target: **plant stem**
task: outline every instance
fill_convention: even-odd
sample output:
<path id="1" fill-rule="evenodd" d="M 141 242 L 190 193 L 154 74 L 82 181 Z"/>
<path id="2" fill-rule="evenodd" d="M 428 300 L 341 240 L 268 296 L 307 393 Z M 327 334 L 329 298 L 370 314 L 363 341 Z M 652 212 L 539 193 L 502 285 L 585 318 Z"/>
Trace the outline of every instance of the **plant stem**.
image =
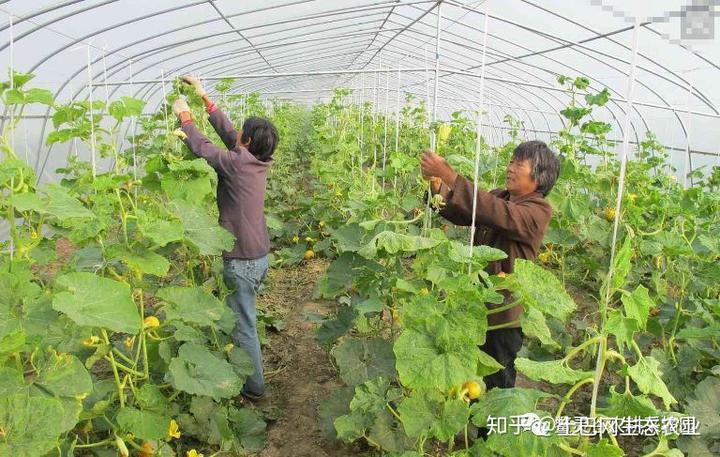
<path id="1" fill-rule="evenodd" d="M 119 394 L 120 406 L 123 407 L 125 406 L 125 397 L 117 368 L 117 365 L 114 357 L 112 351 L 109 354 L 109 360 L 111 364 L 116 385 Z M 101 332 L 106 344 L 110 345 L 111 344 L 106 331 L 103 327 Z"/>
<path id="2" fill-rule="evenodd" d="M 596 417 L 596 412 L 597 400 L 601 378 L 605 368 L 606 357 L 605 353 L 607 345 L 607 339 L 603 336 L 601 340 L 598 344 L 598 350 L 596 366 L 593 383 L 593 389 L 590 412 L 590 417 Z"/>
<path id="3" fill-rule="evenodd" d="M 598 335 L 584 342 L 578 346 L 570 350 L 567 354 L 563 359 L 566 363 L 570 360 L 584 349 L 589 346 L 598 342 L 604 337 Z"/>
<path id="4" fill-rule="evenodd" d="M 513 321 L 512 321 L 487 327 L 487 331 L 489 331 L 501 329 L 506 328 L 513 327 L 520 323 L 520 321 L 519 320 L 515 320 Z"/>
<path id="5" fill-rule="evenodd" d="M 561 415 L 565 407 L 574 393 L 582 386 L 588 383 L 594 382 L 594 378 L 589 377 L 581 380 L 571 387 L 565 395 L 562 400 L 559 406 L 555 416 L 557 419 Z"/>
<path id="6" fill-rule="evenodd" d="M 521 302 L 517 301 L 514 301 L 516 302 L 509 303 L 496 308 L 490 308 L 488 309 L 486 314 L 491 315 L 489 314 L 494 314 L 513 308 L 519 304 Z"/>

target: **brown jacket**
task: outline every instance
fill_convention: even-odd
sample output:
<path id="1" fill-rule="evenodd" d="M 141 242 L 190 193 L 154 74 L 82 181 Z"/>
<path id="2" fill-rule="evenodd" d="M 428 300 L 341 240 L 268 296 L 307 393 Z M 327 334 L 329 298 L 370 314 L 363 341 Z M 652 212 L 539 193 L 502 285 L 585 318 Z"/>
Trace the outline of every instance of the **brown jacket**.
<path id="1" fill-rule="evenodd" d="M 522 196 L 511 196 L 507 190 L 496 189 L 489 192 L 477 190 L 476 229 L 473 244 L 490 246 L 504 251 L 509 257 L 499 261 L 491 262 L 486 269 L 489 274 L 512 273 L 516 258 L 534 260 L 541 245 L 552 214 L 552 207 L 538 191 Z M 473 183 L 459 174 L 451 190 L 444 183 L 439 191 L 445 199 L 446 205 L 439 213 L 445 218 L 456 225 L 470 226 L 472 222 L 473 192 Z M 523 311 L 522 304 L 505 311 L 489 315 L 488 319 L 489 325 L 495 325 L 518 321 Z M 503 291 L 506 305 L 512 302 L 512 297 L 509 292 Z M 520 327 L 519 323 L 511 327 Z"/>
<path id="2" fill-rule="evenodd" d="M 218 109 L 209 114 L 209 121 L 222 140 L 227 149 L 216 146 L 191 122 L 183 124 L 182 129 L 188 136 L 184 141 L 194 154 L 205 159 L 215 170 L 218 176 L 217 201 L 219 212 L 219 223 L 237 238 L 232 250 L 223 254 L 224 258 L 255 259 L 265 256 L 271 249 L 264 211 L 264 206 L 267 176 L 272 161 L 264 162 L 259 160 L 245 148 L 237 145 L 237 131 L 224 113 Z"/>

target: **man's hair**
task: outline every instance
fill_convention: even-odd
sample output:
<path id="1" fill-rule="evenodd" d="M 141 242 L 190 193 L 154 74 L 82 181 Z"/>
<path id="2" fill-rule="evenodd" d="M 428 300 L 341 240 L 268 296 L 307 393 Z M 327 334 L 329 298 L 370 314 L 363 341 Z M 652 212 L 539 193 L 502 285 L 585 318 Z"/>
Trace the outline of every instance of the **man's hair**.
<path id="1" fill-rule="evenodd" d="M 513 153 L 513 159 L 522 161 L 527 159 L 531 168 L 531 176 L 538 184 L 537 191 L 547 196 L 555 184 L 558 178 L 560 170 L 560 163 L 558 158 L 554 152 L 542 141 L 535 140 L 522 143 L 516 147 Z"/>
<path id="2" fill-rule="evenodd" d="M 240 141 L 244 143 L 251 139 L 248 149 L 250 153 L 258 159 L 264 162 L 271 160 L 274 151 L 279 140 L 277 130 L 273 124 L 267 119 L 259 117 L 249 117 L 243 123 Z"/>

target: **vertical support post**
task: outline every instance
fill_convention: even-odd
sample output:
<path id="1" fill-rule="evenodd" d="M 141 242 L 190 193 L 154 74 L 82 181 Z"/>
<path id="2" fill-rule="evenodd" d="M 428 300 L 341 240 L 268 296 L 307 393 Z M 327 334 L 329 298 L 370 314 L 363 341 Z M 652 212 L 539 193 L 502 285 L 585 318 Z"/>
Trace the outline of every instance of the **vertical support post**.
<path id="1" fill-rule="evenodd" d="M 360 135 L 360 159 L 359 168 L 361 172 L 362 170 L 365 144 L 364 135 L 364 130 L 365 108 L 364 104 L 365 96 L 365 86 L 364 73 L 361 73 L 361 86 L 360 115 L 361 116 L 360 121 L 361 128 Z"/>
<path id="2" fill-rule="evenodd" d="M 400 104 L 401 82 L 401 70 L 398 66 L 397 76 L 396 93 L 395 120 L 395 145 L 394 150 L 396 155 L 400 154 L 399 153 L 400 126 L 401 125 L 400 112 Z M 393 190 L 397 192 L 397 174 L 395 174 L 393 178 Z"/>
<path id="3" fill-rule="evenodd" d="M 432 110 L 432 115 L 431 119 L 433 124 L 437 119 L 437 103 L 439 87 L 440 54 L 441 42 L 441 31 L 442 9 L 442 2 L 440 1 L 437 5 L 436 15 L 437 19 L 436 26 L 436 34 L 435 61 L 434 90 Z M 431 132 L 431 149 L 435 151 L 437 144 L 437 138 L 436 140 L 435 128 Z"/>
<path id="4" fill-rule="evenodd" d="M 89 111 L 90 115 L 90 127 L 91 155 L 92 175 L 94 180 L 96 176 L 96 143 L 94 126 L 93 97 L 93 85 L 91 61 L 91 44 L 88 42 L 87 49 L 87 76 L 88 80 L 87 87 L 89 94 L 88 96 L 90 105 Z"/>
<path id="5" fill-rule="evenodd" d="M 691 77 L 688 74 L 688 90 L 686 108 L 686 120 L 685 124 L 686 138 L 686 153 L 684 158 L 682 183 L 684 189 L 688 189 L 688 173 L 693 170 L 689 170 L 690 164 L 690 146 L 691 138 L 690 115 L 690 107 L 693 89 Z"/>
<path id="6" fill-rule="evenodd" d="M 386 180 L 385 176 L 387 153 L 388 120 L 389 110 L 389 94 L 390 74 L 388 71 L 386 74 L 385 103 L 384 116 L 384 125 L 383 148 L 382 171 L 383 175 L 382 180 L 382 186 L 384 190 Z"/>
<path id="7" fill-rule="evenodd" d="M 474 248 L 474 239 L 476 231 L 477 197 L 479 175 L 480 155 L 481 157 L 483 123 L 482 118 L 484 114 L 485 104 L 485 84 L 487 45 L 489 11 L 489 7 L 485 12 L 483 36 L 481 67 L 479 110 L 478 110 L 476 122 L 476 137 L 475 154 L 474 173 L 473 188 L 472 219 L 470 227 L 469 256 L 472 257 Z M 471 273 L 471 262 L 468 266 L 468 272 Z"/>
<path id="8" fill-rule="evenodd" d="M 620 170 L 615 211 L 616 216 L 614 220 L 609 271 L 605 281 L 605 295 L 601 301 L 601 312 L 602 326 L 606 323 L 607 306 L 610 298 L 613 273 L 613 267 L 616 254 L 616 248 L 619 225 L 621 214 L 622 197 L 624 190 L 625 178 L 630 137 L 630 118 L 633 107 L 633 95 L 635 83 L 637 58 L 639 41 L 640 21 L 636 17 L 633 34 L 630 71 L 629 73 L 626 99 L 627 103 L 625 112 Z M 595 417 L 600 380 L 604 367 L 606 341 L 603 339 L 599 344 L 596 365 L 590 411 L 590 416 Z"/>

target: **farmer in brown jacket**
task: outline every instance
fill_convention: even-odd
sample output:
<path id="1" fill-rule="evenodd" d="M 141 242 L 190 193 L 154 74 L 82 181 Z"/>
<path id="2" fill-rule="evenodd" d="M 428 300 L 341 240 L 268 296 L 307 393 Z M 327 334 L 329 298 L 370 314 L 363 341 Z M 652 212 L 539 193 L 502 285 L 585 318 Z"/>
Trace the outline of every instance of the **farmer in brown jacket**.
<path id="1" fill-rule="evenodd" d="M 245 120 L 241 130 L 237 131 L 228 118 L 209 97 L 199 81 L 192 76 L 184 76 L 182 81 L 193 86 L 196 93 L 204 100 L 210 123 L 224 144 L 224 148 L 213 144 L 194 124 L 187 102 L 180 97 L 173 105 L 173 111 L 182 124 L 181 128 L 185 135 L 184 142 L 194 154 L 204 159 L 215 169 L 218 178 L 217 197 L 220 224 L 234 235 L 236 240 L 232 250 L 223 253 L 224 263 L 224 281 L 234 291 L 225 299 L 235 315 L 235 326 L 231 336 L 235 345 L 247 351 L 254 364 L 255 370 L 246 380 L 242 394 L 251 400 L 257 400 L 265 395 L 261 350 L 256 324 L 256 294 L 268 271 L 268 255 L 270 244 L 264 211 L 267 175 L 272 163 L 272 156 L 278 142 L 278 132 L 269 120 L 253 116 Z"/>
<path id="2" fill-rule="evenodd" d="M 529 141 L 519 145 L 515 150 L 506 171 L 506 189 L 496 189 L 489 191 L 478 189 L 475 218 L 476 228 L 473 244 L 490 246 L 504 251 L 507 255 L 506 259 L 490 263 L 486 269 L 489 274 L 512 273 L 515 258 L 534 260 L 540 247 L 552 213 L 552 208 L 545 199 L 558 178 L 560 165 L 557 156 L 542 141 Z M 486 388 L 508 388 L 514 386 L 516 374 L 514 361 L 522 345 L 523 334 L 519 323 L 524 307 L 519 304 L 515 307 L 488 316 L 488 325 L 503 327 L 487 331 L 485 344 L 480 348 L 504 366 L 503 370 L 485 377 Z M 472 225 L 473 193 L 473 182 L 461 176 L 440 156 L 428 150 L 421 159 L 421 169 L 424 177 L 431 180 L 432 193 L 439 193 L 444 197 L 445 205 L 440 214 L 455 225 L 468 226 Z M 513 302 L 509 292 L 504 291 L 506 305 Z"/>

